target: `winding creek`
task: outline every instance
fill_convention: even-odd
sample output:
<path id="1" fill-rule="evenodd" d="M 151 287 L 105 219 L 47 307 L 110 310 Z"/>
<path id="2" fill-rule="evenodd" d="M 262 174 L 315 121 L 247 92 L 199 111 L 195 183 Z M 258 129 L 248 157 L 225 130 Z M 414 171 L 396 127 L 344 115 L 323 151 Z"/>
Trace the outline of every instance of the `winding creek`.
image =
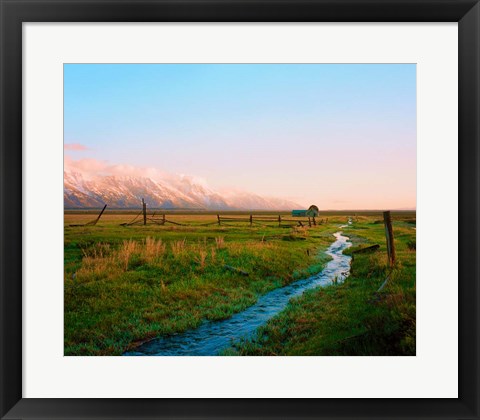
<path id="1" fill-rule="evenodd" d="M 196 329 L 165 337 L 154 339 L 143 344 L 132 351 L 123 354 L 127 356 L 210 356 L 217 355 L 221 350 L 231 346 L 235 341 L 252 338 L 257 329 L 267 323 L 267 321 L 283 310 L 291 299 L 302 294 L 306 290 L 318 287 L 324 287 L 331 284 L 335 278 L 338 283 L 343 282 L 349 273 L 351 257 L 343 254 L 343 250 L 351 246 L 349 239 L 340 231 L 334 234 L 336 239 L 325 252 L 332 257 L 321 272 L 308 278 L 296 281 L 284 287 L 276 289 L 260 297 L 256 304 L 239 313 L 235 314 L 231 318 L 219 321 L 205 322 Z"/>

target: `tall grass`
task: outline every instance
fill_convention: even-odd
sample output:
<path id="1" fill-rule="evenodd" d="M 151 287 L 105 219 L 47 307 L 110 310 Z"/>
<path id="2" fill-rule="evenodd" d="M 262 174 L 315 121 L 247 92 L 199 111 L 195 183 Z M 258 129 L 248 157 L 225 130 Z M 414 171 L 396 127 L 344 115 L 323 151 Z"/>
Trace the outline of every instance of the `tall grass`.
<path id="1" fill-rule="evenodd" d="M 196 257 L 196 260 L 199 265 L 201 269 L 204 269 L 206 264 L 206 259 L 208 254 L 206 249 L 202 248 L 200 248 Z"/>
<path id="2" fill-rule="evenodd" d="M 223 249 L 225 247 L 225 243 L 224 238 L 223 236 L 218 236 L 220 237 L 215 237 L 215 241 L 217 249 Z"/>
<path id="3" fill-rule="evenodd" d="M 161 239 L 147 237 L 143 241 L 123 240 L 120 246 L 114 251 L 109 244 L 99 243 L 88 249 L 82 249 L 83 256 L 81 266 L 73 277 L 79 282 L 85 282 L 106 279 L 120 275 L 120 273 L 129 271 L 131 262 L 135 260 L 145 264 L 159 265 L 166 250 L 166 246 Z"/>
<path id="4" fill-rule="evenodd" d="M 166 246 L 161 239 L 156 240 L 155 238 L 147 237 L 144 244 L 145 246 L 144 254 L 144 258 L 149 262 L 154 261 L 158 259 L 165 254 Z"/>
<path id="5" fill-rule="evenodd" d="M 177 257 L 183 254 L 185 254 L 184 253 L 186 249 L 186 240 L 184 239 L 182 240 L 177 240 L 172 242 L 171 245 L 171 250 L 174 257 Z"/>
<path id="6" fill-rule="evenodd" d="M 120 262 L 123 269 L 126 271 L 128 270 L 130 259 L 131 259 L 133 254 L 137 251 L 137 247 L 138 243 L 132 240 L 124 241 L 126 240 L 124 240 L 120 249 L 116 256 Z"/>

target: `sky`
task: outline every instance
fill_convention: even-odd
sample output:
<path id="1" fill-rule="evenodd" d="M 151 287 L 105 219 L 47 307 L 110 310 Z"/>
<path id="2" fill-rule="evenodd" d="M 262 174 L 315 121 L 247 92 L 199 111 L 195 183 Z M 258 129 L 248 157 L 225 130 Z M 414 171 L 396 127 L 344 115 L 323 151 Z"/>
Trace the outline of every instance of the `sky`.
<path id="1" fill-rule="evenodd" d="M 114 167 L 117 173 L 188 175 L 218 191 L 242 190 L 265 196 L 289 199 L 304 205 L 316 204 L 320 209 L 410 209 L 416 207 L 416 64 L 64 64 L 64 125 L 65 167 L 92 176 L 106 173 Z"/>

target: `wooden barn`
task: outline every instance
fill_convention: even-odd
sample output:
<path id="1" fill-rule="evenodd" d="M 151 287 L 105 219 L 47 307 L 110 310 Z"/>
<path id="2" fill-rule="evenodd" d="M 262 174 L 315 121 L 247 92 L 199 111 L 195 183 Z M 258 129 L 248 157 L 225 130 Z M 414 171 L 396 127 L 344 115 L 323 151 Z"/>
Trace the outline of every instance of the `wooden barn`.
<path id="1" fill-rule="evenodd" d="M 312 205 L 306 210 L 292 210 L 292 216 L 295 217 L 318 217 L 319 213 L 319 209 L 316 205 Z"/>

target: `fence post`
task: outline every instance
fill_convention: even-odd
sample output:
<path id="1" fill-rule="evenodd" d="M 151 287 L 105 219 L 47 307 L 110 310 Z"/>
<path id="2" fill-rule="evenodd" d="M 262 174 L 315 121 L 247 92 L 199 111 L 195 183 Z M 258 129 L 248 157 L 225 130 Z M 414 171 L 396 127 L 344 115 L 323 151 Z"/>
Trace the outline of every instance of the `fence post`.
<path id="1" fill-rule="evenodd" d="M 217 214 L 218 225 L 220 226 L 221 225 L 220 218 L 219 214 Z"/>
<path id="2" fill-rule="evenodd" d="M 164 225 L 166 221 L 166 217 L 164 213 L 163 215 L 162 220 L 163 223 L 162 224 Z"/>
<path id="3" fill-rule="evenodd" d="M 146 211 L 146 204 L 143 198 L 142 199 L 142 203 L 143 215 L 143 219 L 144 223 L 142 224 L 146 225 L 147 218 Z"/>
<path id="4" fill-rule="evenodd" d="M 395 251 L 394 236 L 393 232 L 391 216 L 390 211 L 383 212 L 385 228 L 386 240 L 387 244 L 387 248 L 389 263 L 390 267 L 394 265 L 396 258 Z"/>
<path id="5" fill-rule="evenodd" d="M 278 218 L 278 225 L 280 228 L 281 224 L 281 215 L 279 215 Z"/>
<path id="6" fill-rule="evenodd" d="M 253 223 L 253 216 L 251 213 L 250 218 L 250 227 L 252 227 Z"/>
<path id="7" fill-rule="evenodd" d="M 107 204 L 105 204 L 103 208 L 95 221 L 94 220 L 93 226 L 95 226 L 101 217 L 105 210 L 107 206 Z"/>

